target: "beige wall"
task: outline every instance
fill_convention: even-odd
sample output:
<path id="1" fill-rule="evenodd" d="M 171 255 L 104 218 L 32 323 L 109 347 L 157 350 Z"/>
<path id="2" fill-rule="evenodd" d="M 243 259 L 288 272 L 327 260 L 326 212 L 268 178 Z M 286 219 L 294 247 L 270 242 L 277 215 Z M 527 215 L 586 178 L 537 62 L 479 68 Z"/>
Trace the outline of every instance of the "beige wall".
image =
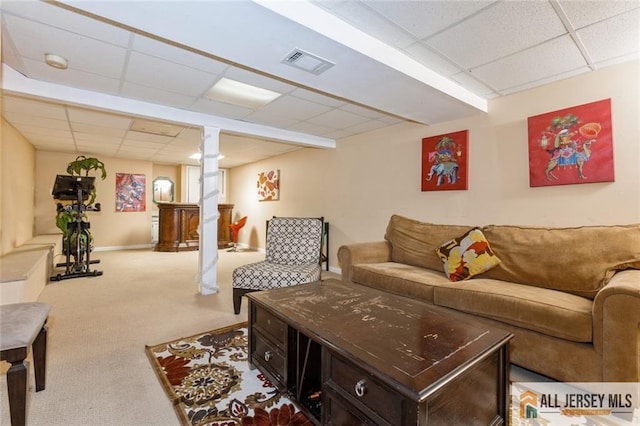
<path id="1" fill-rule="evenodd" d="M 154 167 L 152 163 L 144 161 L 127 160 L 104 157 L 98 157 L 105 165 L 108 175 L 103 182 L 98 175 L 96 179 L 97 202 L 101 203 L 102 210 L 98 212 L 88 212 L 89 219 L 96 248 L 115 248 L 151 245 L 151 216 L 153 208 L 151 188 L 154 172 Z M 66 174 L 67 164 L 76 158 L 77 154 L 37 151 L 36 156 L 37 175 L 35 197 L 35 234 L 58 232 L 55 225 L 56 201 L 50 196 L 56 174 Z M 144 174 L 146 178 L 146 212 L 115 212 L 115 179 L 116 173 L 127 173 Z"/>
<path id="2" fill-rule="evenodd" d="M 27 241 L 33 236 L 34 228 L 34 196 L 35 174 L 35 150 L 31 144 L 7 122 L 3 118 L 1 122 L 0 155 L 0 162 L 1 168 L 0 177 L 1 181 L 0 186 L 0 254 L 5 253 Z"/>
<path id="3" fill-rule="evenodd" d="M 250 218 L 240 236 L 240 242 L 255 247 L 264 247 L 264 221 L 274 215 L 324 216 L 331 224 L 330 264 L 337 267 L 336 252 L 339 245 L 363 241 L 381 240 L 390 215 L 395 213 L 430 222 L 481 225 L 493 223 L 557 226 L 640 223 L 640 107 L 640 61 L 608 68 L 525 92 L 490 101 L 488 114 L 429 127 L 415 124 L 401 124 L 365 134 L 339 140 L 335 150 L 306 149 L 231 170 L 230 203 L 235 203 L 234 218 L 246 215 Z M 527 117 L 607 98 L 612 98 L 615 182 L 530 188 L 529 184 L 527 130 Z M 466 191 L 420 192 L 421 138 L 465 129 L 469 129 L 469 185 Z M 256 180 L 258 172 L 279 168 L 281 175 L 281 201 L 259 203 L 256 199 Z"/>

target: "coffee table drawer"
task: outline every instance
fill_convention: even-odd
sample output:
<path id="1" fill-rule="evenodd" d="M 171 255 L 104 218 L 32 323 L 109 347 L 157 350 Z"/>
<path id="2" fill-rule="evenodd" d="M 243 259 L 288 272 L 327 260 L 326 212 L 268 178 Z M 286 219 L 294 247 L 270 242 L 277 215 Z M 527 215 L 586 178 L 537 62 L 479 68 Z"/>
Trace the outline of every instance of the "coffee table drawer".
<path id="1" fill-rule="evenodd" d="M 284 387 L 285 367 L 286 363 L 284 354 L 275 346 L 273 345 L 259 333 L 254 333 L 253 338 L 255 341 L 254 350 L 252 356 L 253 362 L 264 368 L 278 383 L 273 383 L 281 388 Z"/>
<path id="2" fill-rule="evenodd" d="M 267 311 L 258 307 L 256 307 L 253 320 L 254 324 L 253 325 L 263 333 L 274 340 L 276 342 L 281 345 L 285 345 L 287 337 L 287 327 L 285 323 Z"/>
<path id="3" fill-rule="evenodd" d="M 370 374 L 348 362 L 343 361 L 340 357 L 330 354 L 329 358 L 326 384 L 337 390 L 357 409 L 365 413 L 372 412 L 390 425 L 399 425 L 403 423 L 402 415 L 403 399 L 399 394 L 376 379 Z"/>

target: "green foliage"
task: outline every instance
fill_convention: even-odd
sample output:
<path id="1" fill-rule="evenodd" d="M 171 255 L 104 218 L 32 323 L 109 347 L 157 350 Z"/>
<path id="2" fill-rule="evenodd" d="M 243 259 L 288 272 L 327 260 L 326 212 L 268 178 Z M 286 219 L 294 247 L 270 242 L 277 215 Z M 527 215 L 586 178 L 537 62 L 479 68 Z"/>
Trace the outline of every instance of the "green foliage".
<path id="1" fill-rule="evenodd" d="M 92 170 L 101 171 L 101 179 L 104 180 L 107 175 L 105 168 L 104 163 L 97 159 L 92 157 L 88 158 L 84 156 L 78 156 L 75 161 L 69 162 L 67 169 L 67 173 L 71 175 L 77 175 L 82 176 L 82 172 L 84 171 L 84 176 L 89 176 L 89 172 Z"/>

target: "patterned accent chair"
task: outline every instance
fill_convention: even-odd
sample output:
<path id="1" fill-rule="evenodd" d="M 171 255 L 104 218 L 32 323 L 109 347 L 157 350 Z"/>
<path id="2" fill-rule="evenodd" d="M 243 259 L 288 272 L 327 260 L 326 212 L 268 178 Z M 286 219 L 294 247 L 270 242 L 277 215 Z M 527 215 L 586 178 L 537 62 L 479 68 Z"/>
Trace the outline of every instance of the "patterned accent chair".
<path id="1" fill-rule="evenodd" d="M 248 292 L 286 287 L 320 280 L 321 274 L 321 260 L 322 237 L 324 218 L 274 217 L 267 222 L 265 261 L 249 264 L 237 268 L 232 272 L 234 313 L 239 315 L 242 297 Z"/>

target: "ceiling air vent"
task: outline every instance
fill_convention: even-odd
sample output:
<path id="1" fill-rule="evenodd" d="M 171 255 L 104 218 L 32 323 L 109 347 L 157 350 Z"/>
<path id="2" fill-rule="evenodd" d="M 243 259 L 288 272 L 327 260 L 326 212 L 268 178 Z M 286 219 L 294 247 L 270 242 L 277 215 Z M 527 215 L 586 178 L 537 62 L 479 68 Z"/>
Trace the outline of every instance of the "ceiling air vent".
<path id="1" fill-rule="evenodd" d="M 335 65 L 335 64 L 317 56 L 299 49 L 295 49 L 284 58 L 281 62 L 288 65 L 298 68 L 316 75 L 318 75 Z"/>

